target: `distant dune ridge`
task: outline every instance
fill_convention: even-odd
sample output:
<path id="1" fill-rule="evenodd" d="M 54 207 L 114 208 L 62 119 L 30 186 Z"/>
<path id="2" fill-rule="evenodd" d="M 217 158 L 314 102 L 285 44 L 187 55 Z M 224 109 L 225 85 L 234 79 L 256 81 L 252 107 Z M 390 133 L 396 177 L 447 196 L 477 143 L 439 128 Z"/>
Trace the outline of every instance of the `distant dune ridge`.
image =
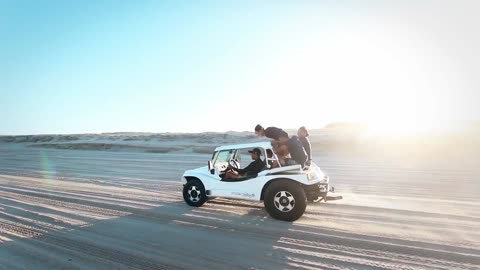
<path id="1" fill-rule="evenodd" d="M 216 133 L 211 132 L 199 133 L 143 133 L 123 132 L 121 133 L 85 134 L 71 135 L 32 135 L 10 136 L 0 136 L 0 143 L 4 143 L 25 144 L 32 147 L 78 150 L 122 151 L 128 151 L 156 153 L 165 153 L 179 151 L 201 153 L 211 153 L 216 146 L 226 144 L 246 143 L 262 140 L 249 132 L 238 132 Z"/>
<path id="2" fill-rule="evenodd" d="M 30 147 L 50 148 L 57 149 L 112 151 L 143 152 L 152 153 L 186 152 L 201 153 L 211 153 L 215 147 L 222 145 L 256 142 L 266 140 L 266 138 L 259 138 L 252 132 L 247 131 L 241 132 L 229 131 L 223 133 L 215 132 L 193 133 L 159 133 L 123 132 L 92 134 L 0 136 L 0 143 L 23 144 Z M 433 155 L 442 154 L 456 155 L 461 154 L 475 154 L 480 152 L 480 125 L 473 126 L 467 131 L 448 134 L 410 136 L 406 137 L 381 137 L 369 136 L 367 126 L 359 124 L 343 123 L 332 123 L 321 129 L 310 129 L 310 140 L 314 151 L 335 151 L 358 152 L 378 154 L 403 154 L 408 155 L 429 154 Z M 286 130 L 291 135 L 295 135 L 297 130 L 291 129 Z"/>

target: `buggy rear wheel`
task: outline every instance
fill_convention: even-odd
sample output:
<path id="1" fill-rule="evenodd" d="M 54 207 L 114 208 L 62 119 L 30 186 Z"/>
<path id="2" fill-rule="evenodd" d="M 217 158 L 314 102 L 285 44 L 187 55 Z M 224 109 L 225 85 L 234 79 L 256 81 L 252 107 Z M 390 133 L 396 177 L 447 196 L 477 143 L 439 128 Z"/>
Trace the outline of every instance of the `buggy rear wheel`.
<path id="1" fill-rule="evenodd" d="M 188 183 L 184 185 L 183 192 L 183 196 L 186 203 L 191 206 L 198 207 L 202 206 L 207 200 L 205 189 L 201 181 L 194 179 L 196 180 L 191 180 L 187 182 Z"/>

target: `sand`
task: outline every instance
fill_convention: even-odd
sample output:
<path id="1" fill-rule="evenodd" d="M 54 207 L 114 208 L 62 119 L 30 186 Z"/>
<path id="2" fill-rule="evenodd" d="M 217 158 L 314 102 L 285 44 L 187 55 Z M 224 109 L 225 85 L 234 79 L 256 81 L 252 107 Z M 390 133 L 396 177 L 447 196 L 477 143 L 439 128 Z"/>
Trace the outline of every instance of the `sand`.
<path id="1" fill-rule="evenodd" d="M 435 159 L 355 155 L 320 151 L 314 155 L 316 161 L 330 176 L 342 200 L 308 205 L 305 215 L 294 223 L 283 222 L 270 218 L 260 203 L 223 199 L 219 198 L 208 202 L 201 208 L 188 207 L 182 200 L 179 179 L 184 170 L 205 165 L 210 155 L 191 152 L 165 153 L 120 152 L 46 149 L 11 143 L 0 143 L 0 269 L 480 269 L 480 171 L 478 159 L 452 160 L 439 157 Z"/>

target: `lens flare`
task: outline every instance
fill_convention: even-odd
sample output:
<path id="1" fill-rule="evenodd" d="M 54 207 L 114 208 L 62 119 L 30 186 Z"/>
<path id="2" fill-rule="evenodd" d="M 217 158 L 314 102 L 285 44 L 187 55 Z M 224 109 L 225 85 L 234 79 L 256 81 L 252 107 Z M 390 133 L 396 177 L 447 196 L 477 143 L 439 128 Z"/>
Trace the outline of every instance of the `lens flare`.
<path id="1" fill-rule="evenodd" d="M 40 166 L 42 175 L 44 179 L 54 179 L 55 175 L 56 177 L 56 172 L 54 164 L 51 161 L 48 157 L 47 153 L 42 151 L 40 154 Z"/>

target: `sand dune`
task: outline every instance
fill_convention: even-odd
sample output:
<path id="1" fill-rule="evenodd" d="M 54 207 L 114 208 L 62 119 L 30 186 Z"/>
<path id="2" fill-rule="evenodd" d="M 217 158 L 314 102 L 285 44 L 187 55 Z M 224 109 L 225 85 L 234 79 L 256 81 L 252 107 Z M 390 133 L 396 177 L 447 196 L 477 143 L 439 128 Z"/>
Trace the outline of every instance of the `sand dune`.
<path id="1" fill-rule="evenodd" d="M 7 144 L 32 147 L 68 150 L 79 150 L 125 152 L 165 153 L 188 152 L 208 154 L 217 146 L 222 145 L 255 142 L 263 140 L 254 135 L 253 132 L 231 132 L 222 133 L 209 132 L 199 133 L 144 133 L 126 132 L 95 134 L 45 135 L 0 136 L 0 144 Z M 480 129 L 471 128 L 471 130 L 441 135 L 431 135 L 404 137 L 393 137 L 389 136 L 379 137 L 369 135 L 365 127 L 345 124 L 336 124 L 320 129 L 311 130 L 310 140 L 313 148 L 319 151 L 334 152 L 343 152 L 344 154 L 380 156 L 385 155 L 399 155 L 404 157 L 420 155 L 424 158 L 436 157 L 442 155 L 449 159 L 455 159 L 467 157 L 477 158 L 480 151 Z M 290 134 L 295 134 L 296 130 L 288 130 Z"/>
<path id="2" fill-rule="evenodd" d="M 206 133 L 187 134 L 163 133 L 159 134 L 143 133 L 116 133 L 94 134 L 66 135 L 37 135 L 15 136 L 0 136 L 0 143 L 13 144 L 21 145 L 31 147 L 72 150 L 109 151 L 115 151 L 155 153 L 182 152 L 207 153 L 211 153 L 215 147 L 221 144 L 233 144 L 259 141 L 260 139 L 250 132 L 239 132 L 217 133 L 206 132 Z"/>

